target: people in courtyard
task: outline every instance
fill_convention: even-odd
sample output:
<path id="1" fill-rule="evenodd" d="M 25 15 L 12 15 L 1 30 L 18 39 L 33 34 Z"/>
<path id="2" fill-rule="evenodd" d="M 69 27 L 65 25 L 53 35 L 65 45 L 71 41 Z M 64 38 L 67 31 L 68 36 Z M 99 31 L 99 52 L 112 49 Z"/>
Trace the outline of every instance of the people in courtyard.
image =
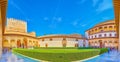
<path id="1" fill-rule="evenodd" d="M 108 48 L 108 53 L 110 53 L 110 48 Z"/>

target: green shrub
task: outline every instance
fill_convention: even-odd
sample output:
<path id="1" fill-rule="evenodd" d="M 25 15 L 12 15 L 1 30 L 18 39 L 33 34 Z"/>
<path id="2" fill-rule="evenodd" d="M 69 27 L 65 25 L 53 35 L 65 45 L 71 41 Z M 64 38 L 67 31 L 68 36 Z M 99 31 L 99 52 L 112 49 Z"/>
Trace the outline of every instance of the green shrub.
<path id="1" fill-rule="evenodd" d="M 100 50 L 100 54 L 102 54 L 108 51 L 108 49 L 107 48 L 103 48 L 101 49 Z"/>
<path id="2" fill-rule="evenodd" d="M 78 49 L 95 49 L 92 47 L 78 47 Z"/>

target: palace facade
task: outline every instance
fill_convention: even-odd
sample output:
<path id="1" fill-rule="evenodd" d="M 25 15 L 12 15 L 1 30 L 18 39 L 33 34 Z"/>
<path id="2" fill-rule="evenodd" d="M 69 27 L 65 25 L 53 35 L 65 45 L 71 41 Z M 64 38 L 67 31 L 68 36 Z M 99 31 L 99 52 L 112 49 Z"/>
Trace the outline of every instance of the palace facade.
<path id="1" fill-rule="evenodd" d="M 40 43 L 40 47 L 88 47 L 88 41 L 80 35 L 78 34 L 65 35 L 61 34 L 62 35 L 58 34 L 60 35 L 56 34 L 58 35 L 47 35 L 38 37 Z"/>
<path id="2" fill-rule="evenodd" d="M 7 19 L 7 24 L 5 28 L 4 38 L 3 45 L 4 48 L 24 48 L 41 47 L 93 47 L 106 48 L 113 47 L 118 48 L 118 42 L 116 30 L 115 22 L 114 20 L 110 20 L 105 22 L 100 23 L 96 25 L 92 28 L 90 29 L 85 32 L 85 37 L 84 37 L 79 34 L 71 34 L 67 35 L 63 34 L 53 34 L 36 37 L 36 33 L 34 32 L 27 33 L 27 23 L 23 21 L 11 18 Z"/>
<path id="3" fill-rule="evenodd" d="M 87 40 L 80 35 L 78 34 L 65 35 L 61 34 L 60 36 L 60 34 L 56 35 L 48 35 L 37 37 L 36 36 L 35 32 L 33 32 L 27 33 L 27 23 L 23 21 L 11 18 L 10 18 L 8 19 L 7 20 L 7 24 L 5 28 L 4 39 L 3 44 L 3 48 L 25 48 L 40 47 L 79 47 L 77 46 L 82 47 L 88 47 L 88 43 Z"/>
<path id="4" fill-rule="evenodd" d="M 113 20 L 108 20 L 110 21 L 103 22 L 98 24 L 92 28 L 86 31 L 86 33 L 85 33 L 87 38 L 89 42 L 89 46 L 94 47 L 98 47 L 102 48 L 109 47 L 113 47 L 118 48 L 118 41 L 117 37 L 116 28 L 115 21 Z"/>

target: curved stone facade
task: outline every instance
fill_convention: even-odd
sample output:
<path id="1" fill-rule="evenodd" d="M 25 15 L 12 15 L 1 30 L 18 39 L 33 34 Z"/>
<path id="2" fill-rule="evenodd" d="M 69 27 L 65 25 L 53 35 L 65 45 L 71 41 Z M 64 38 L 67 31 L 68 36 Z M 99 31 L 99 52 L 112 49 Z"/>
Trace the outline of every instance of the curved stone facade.
<path id="1" fill-rule="evenodd" d="M 100 48 L 105 47 L 116 47 L 117 49 L 118 45 L 118 41 L 117 37 L 116 28 L 115 21 L 111 20 L 105 22 L 103 22 L 99 24 L 98 24 L 92 28 L 86 31 L 86 37 L 88 38 L 89 44 L 90 46 L 95 47 L 102 47 Z"/>
<path id="2" fill-rule="evenodd" d="M 77 46 L 82 47 L 87 47 L 88 46 L 86 42 L 84 46 L 83 45 L 83 44 L 85 41 L 84 37 L 83 39 L 81 35 L 75 34 L 71 34 L 73 35 L 51 35 L 43 36 L 39 37 L 40 47 L 79 47 Z"/>

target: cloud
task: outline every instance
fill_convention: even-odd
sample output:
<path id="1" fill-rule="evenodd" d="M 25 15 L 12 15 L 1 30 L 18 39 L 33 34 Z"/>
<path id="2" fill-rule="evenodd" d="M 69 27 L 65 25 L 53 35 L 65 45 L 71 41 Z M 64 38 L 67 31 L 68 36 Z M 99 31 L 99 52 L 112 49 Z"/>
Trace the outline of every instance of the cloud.
<path id="1" fill-rule="evenodd" d="M 78 25 L 78 21 L 74 21 L 72 24 L 73 26 L 77 26 Z"/>
<path id="2" fill-rule="evenodd" d="M 92 0 L 93 2 L 93 7 L 95 7 L 100 0 Z"/>
<path id="3" fill-rule="evenodd" d="M 56 28 L 58 24 L 62 21 L 62 17 L 54 17 L 50 20 L 52 21 L 50 25 L 49 24 L 49 28 L 54 29 Z"/>
<path id="4" fill-rule="evenodd" d="M 42 19 L 46 21 L 50 19 L 48 17 L 44 17 L 44 18 Z"/>
<path id="5" fill-rule="evenodd" d="M 96 10 L 97 12 L 101 12 L 109 9 L 112 8 L 112 2 L 109 0 L 103 0 L 103 2 L 99 4 L 98 8 Z"/>
<path id="6" fill-rule="evenodd" d="M 85 26 L 88 24 L 80 24 L 80 26 L 84 27 Z"/>
<path id="7" fill-rule="evenodd" d="M 62 20 L 62 18 L 60 17 L 53 17 L 54 22 L 61 22 Z"/>
<path id="8" fill-rule="evenodd" d="M 88 0 L 79 0 L 81 1 L 77 1 L 78 6 L 79 5 L 84 3 Z"/>

